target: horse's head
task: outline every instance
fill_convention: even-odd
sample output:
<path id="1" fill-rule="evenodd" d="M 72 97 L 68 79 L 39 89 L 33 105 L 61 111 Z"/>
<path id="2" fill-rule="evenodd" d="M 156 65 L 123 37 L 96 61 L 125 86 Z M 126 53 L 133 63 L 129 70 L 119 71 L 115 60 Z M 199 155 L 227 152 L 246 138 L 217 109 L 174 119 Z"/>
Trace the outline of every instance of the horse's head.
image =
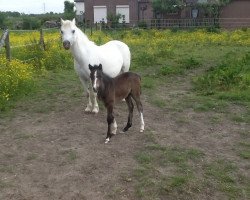
<path id="1" fill-rule="evenodd" d="M 103 76 L 101 75 L 103 74 L 102 69 L 102 64 L 99 65 L 95 65 L 93 66 L 89 64 L 90 76 L 91 81 L 94 92 L 96 92 L 100 89 L 101 85 L 102 79 Z"/>
<path id="2" fill-rule="evenodd" d="M 71 45 L 73 45 L 74 42 L 76 38 L 75 38 L 76 36 L 75 31 L 76 33 L 76 28 L 77 28 L 75 24 L 75 20 L 74 18 L 71 22 L 70 20 L 65 20 L 65 22 L 62 18 L 61 21 L 61 32 L 63 45 L 66 50 L 68 50 L 69 49 Z"/>

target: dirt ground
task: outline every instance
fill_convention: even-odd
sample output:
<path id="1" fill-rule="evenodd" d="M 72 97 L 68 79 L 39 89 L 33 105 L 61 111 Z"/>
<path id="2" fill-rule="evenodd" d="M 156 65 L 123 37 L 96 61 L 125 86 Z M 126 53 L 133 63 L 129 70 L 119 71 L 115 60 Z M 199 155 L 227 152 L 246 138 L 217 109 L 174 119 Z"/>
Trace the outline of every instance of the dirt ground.
<path id="1" fill-rule="evenodd" d="M 136 110 L 132 127 L 127 134 L 118 134 L 112 138 L 110 144 L 104 144 L 107 126 L 106 121 L 106 111 L 102 110 L 96 115 L 84 113 L 84 105 L 74 105 L 67 107 L 61 102 L 61 110 L 47 113 L 33 113 L 16 110 L 12 118 L 1 119 L 0 126 L 0 199 L 27 200 L 35 199 L 44 200 L 58 199 L 67 200 L 105 200 L 109 199 L 130 200 L 137 199 L 134 192 L 133 177 L 126 177 L 132 173 L 138 164 L 134 155 L 145 146 L 145 134 L 151 133 L 160 145 L 175 145 L 190 148 L 197 148 L 202 150 L 208 159 L 219 156 L 239 161 L 242 173 L 246 173 L 248 163 L 240 161 L 233 149 L 234 145 L 240 140 L 240 132 L 246 132 L 250 129 L 249 124 L 231 122 L 223 115 L 211 112 L 196 112 L 192 109 L 185 108 L 183 113 L 167 107 L 163 109 L 153 105 L 149 101 L 150 96 L 142 95 L 145 119 L 145 133 L 139 133 L 139 117 Z M 190 77 L 181 77 L 163 87 L 161 93 L 166 102 L 180 102 L 190 90 Z M 127 112 L 126 104 L 122 102 L 115 107 L 115 116 L 120 129 L 126 124 Z M 209 123 L 208 119 L 215 115 L 220 119 L 218 123 Z M 118 188 L 122 188 L 119 192 L 115 191 Z M 233 110 L 240 109 L 236 106 Z"/>

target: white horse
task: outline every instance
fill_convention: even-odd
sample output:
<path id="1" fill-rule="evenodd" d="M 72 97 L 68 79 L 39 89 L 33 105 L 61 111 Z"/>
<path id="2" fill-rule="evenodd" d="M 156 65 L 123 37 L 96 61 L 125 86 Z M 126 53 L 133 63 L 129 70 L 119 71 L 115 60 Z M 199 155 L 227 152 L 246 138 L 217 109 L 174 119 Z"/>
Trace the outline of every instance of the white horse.
<path id="1" fill-rule="evenodd" d="M 74 67 L 76 71 L 80 78 L 82 84 L 89 100 L 85 111 L 88 112 L 98 113 L 99 109 L 96 98 L 97 94 L 93 90 L 91 86 L 89 90 L 90 77 L 89 64 L 93 65 L 97 65 L 102 64 L 104 73 L 112 77 L 116 77 L 118 74 L 129 71 L 131 59 L 131 56 L 129 48 L 126 44 L 120 41 L 115 40 L 108 42 L 104 45 L 98 46 L 93 42 L 89 40 L 87 36 L 75 25 L 75 18 L 71 21 L 61 19 L 61 33 L 62 37 L 63 45 L 66 50 L 70 49 L 73 55 L 74 59 Z"/>

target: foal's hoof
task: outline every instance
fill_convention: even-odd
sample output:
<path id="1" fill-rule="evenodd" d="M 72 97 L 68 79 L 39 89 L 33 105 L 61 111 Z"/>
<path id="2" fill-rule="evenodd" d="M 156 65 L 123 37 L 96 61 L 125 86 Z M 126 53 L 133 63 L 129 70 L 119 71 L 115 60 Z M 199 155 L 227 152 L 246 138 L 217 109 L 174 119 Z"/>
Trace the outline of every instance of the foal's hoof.
<path id="1" fill-rule="evenodd" d="M 87 113 L 91 113 L 92 109 L 90 107 L 86 107 L 85 112 Z"/>
<path id="2" fill-rule="evenodd" d="M 144 131 L 144 129 L 140 129 L 140 133 L 143 133 Z"/>
<path id="3" fill-rule="evenodd" d="M 110 138 L 106 138 L 105 143 L 106 145 L 109 141 L 110 143 Z"/>

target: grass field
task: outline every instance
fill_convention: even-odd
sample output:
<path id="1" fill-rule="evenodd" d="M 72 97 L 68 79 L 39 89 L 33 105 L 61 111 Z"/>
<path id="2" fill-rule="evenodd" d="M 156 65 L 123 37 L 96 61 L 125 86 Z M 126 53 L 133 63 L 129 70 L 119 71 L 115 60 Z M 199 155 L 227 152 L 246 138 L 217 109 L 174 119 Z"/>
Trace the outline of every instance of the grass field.
<path id="1" fill-rule="evenodd" d="M 133 30 L 113 32 L 95 32 L 90 38 L 98 44 L 102 44 L 111 39 L 118 39 L 127 43 L 131 49 L 132 57 L 131 71 L 139 73 L 142 77 L 142 88 L 146 119 L 146 130 L 144 136 L 128 136 L 134 138 L 133 145 L 129 146 L 130 139 L 125 143 L 114 140 L 109 148 L 101 147 L 92 140 L 94 146 L 97 150 L 97 154 L 90 150 L 73 149 L 74 143 L 69 144 L 73 147 L 54 154 L 55 158 L 60 157 L 62 163 L 58 167 L 61 171 L 65 167 L 71 169 L 82 164 L 82 155 L 97 157 L 102 154 L 108 155 L 115 150 L 120 153 L 106 160 L 92 160 L 92 165 L 100 167 L 101 174 L 106 173 L 112 176 L 112 172 L 105 171 L 103 166 L 110 165 L 114 172 L 114 180 L 110 178 L 113 186 L 105 185 L 105 177 L 100 174 L 99 181 L 94 183 L 100 186 L 98 190 L 87 185 L 84 193 L 74 199 L 94 199 L 99 190 L 104 193 L 100 199 L 141 199 L 145 200 L 168 199 L 247 199 L 250 195 L 249 159 L 250 155 L 250 30 L 238 30 L 231 32 L 222 31 L 215 33 L 202 30 L 173 32 L 169 30 Z M 8 127 L 12 121 L 17 121 L 23 115 L 35 116 L 44 127 L 49 124 L 46 120 L 42 120 L 44 116 L 65 115 L 61 114 L 71 109 L 79 110 L 79 106 L 82 101 L 82 90 L 78 79 L 73 70 L 72 56 L 62 48 L 59 39 L 58 33 L 50 33 L 45 40 L 54 39 L 47 45 L 48 49 L 44 52 L 39 46 L 29 47 L 24 50 L 13 49 L 13 58 L 18 58 L 9 64 L 2 58 L 0 65 L 4 70 L 0 72 L 1 84 L 1 122 L 3 134 L 2 141 L 7 137 Z M 20 150 L 28 144 L 39 144 L 44 141 L 33 130 L 32 134 L 13 130 L 11 144 Z M 15 163 L 15 158 L 19 155 L 2 151 L 1 158 L 0 175 L 9 177 L 21 170 Z M 20 162 L 33 172 L 37 169 L 32 167 L 27 164 L 40 165 L 43 155 L 35 151 L 26 155 Z M 21 183 L 12 179 L 0 179 L 0 192 L 7 197 L 11 190 L 17 187 L 22 191 Z M 111 162 L 123 163 L 123 157 L 129 160 L 130 164 L 121 166 L 124 171 L 115 170 Z M 14 35 L 16 43 L 22 44 L 27 41 L 23 35 Z M 51 195 L 46 198 L 57 198 L 64 192 L 50 190 L 48 183 Z M 119 152 L 120 145 L 129 145 L 127 152 Z M 105 111 L 102 105 L 99 121 L 105 116 Z M 34 58 L 35 60 L 25 63 L 19 61 Z M 34 191 L 43 191 L 38 185 Z M 48 162 L 51 164 L 50 156 L 46 153 Z M 38 197 L 34 194 L 30 196 L 26 196 L 23 192 L 24 197 Z M 118 107 L 126 114 L 126 109 Z M 94 180 L 85 175 L 86 180 Z M 94 196 L 88 189 L 93 189 Z M 84 120 L 92 119 L 91 115 Z M 53 137 L 45 134 L 45 138 Z M 27 125 L 24 130 L 31 128 Z M 28 173 L 23 177 L 29 177 Z M 94 171 L 98 174 L 96 167 Z M 90 144 L 89 149 L 93 148 Z"/>

